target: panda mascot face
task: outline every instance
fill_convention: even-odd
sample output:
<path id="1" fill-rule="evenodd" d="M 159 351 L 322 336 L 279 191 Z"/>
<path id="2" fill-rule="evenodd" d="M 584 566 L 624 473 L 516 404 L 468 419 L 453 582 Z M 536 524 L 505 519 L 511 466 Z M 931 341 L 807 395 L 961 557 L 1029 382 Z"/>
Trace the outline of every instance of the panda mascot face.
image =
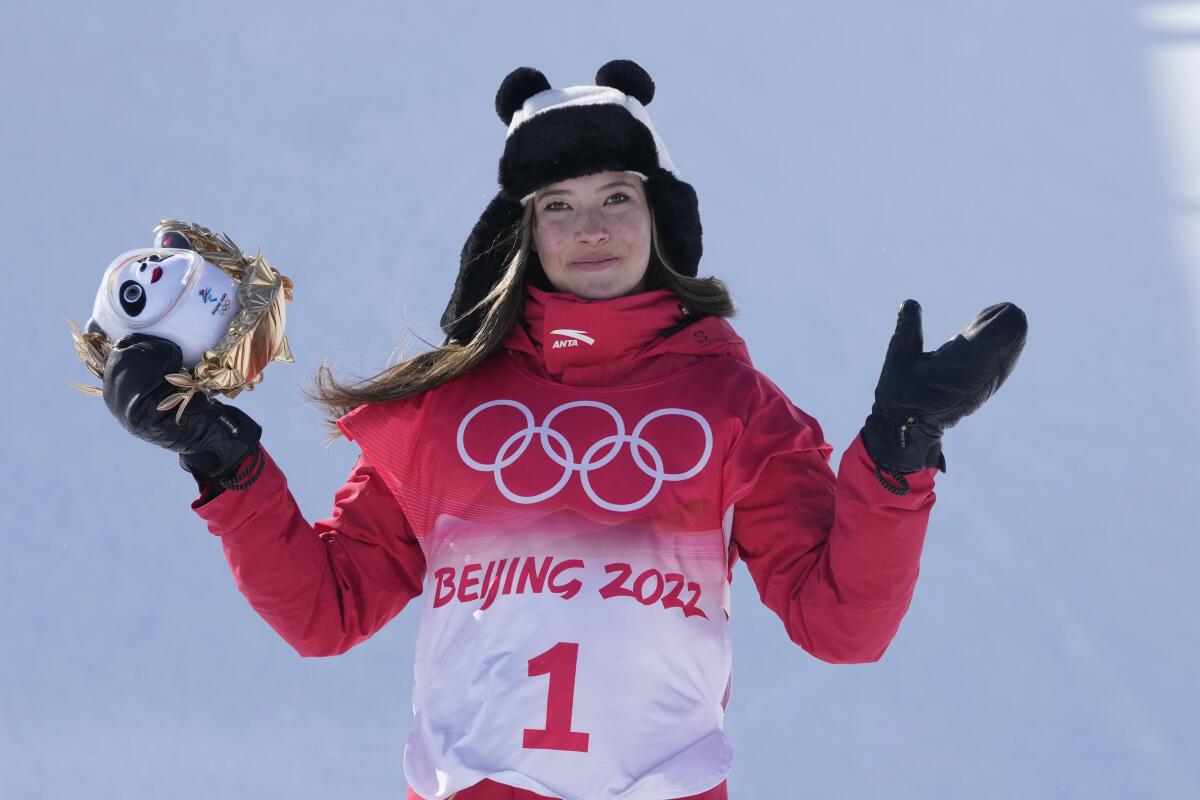
<path id="1" fill-rule="evenodd" d="M 238 310 L 237 282 L 191 249 L 158 248 L 128 251 L 119 256 L 108 266 L 96 299 L 88 329 L 99 329 L 114 343 L 123 336 L 137 332 L 166 338 L 179 345 L 183 353 L 183 365 L 190 368 L 202 359 L 204 351 L 212 348 L 222 339 Z"/>
<path id="2" fill-rule="evenodd" d="M 140 257 L 126 263 L 112 278 L 116 293 L 116 306 L 132 325 L 153 323 L 178 299 L 192 265 L 189 257 L 183 253 L 169 253 L 155 252 Z"/>

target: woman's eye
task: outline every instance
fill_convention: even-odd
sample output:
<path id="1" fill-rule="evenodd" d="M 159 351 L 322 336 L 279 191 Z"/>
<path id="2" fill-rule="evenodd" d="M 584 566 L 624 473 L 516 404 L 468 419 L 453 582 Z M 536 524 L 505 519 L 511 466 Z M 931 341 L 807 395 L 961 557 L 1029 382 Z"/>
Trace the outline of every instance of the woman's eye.
<path id="1" fill-rule="evenodd" d="M 544 211 L 551 211 L 564 210 L 570 207 L 566 203 L 560 200 L 554 200 L 546 203 L 546 204 L 543 208 Z"/>
<path id="2" fill-rule="evenodd" d="M 609 196 L 606 200 L 606 204 L 617 204 L 626 202 L 630 199 L 628 195 L 624 193 L 619 192 Z"/>

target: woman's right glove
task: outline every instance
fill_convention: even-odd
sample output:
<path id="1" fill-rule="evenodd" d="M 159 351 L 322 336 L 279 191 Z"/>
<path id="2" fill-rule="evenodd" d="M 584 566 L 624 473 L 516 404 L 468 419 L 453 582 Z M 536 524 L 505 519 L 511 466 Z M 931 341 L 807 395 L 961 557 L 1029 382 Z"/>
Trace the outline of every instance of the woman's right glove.
<path id="1" fill-rule="evenodd" d="M 907 494 L 907 483 L 901 475 L 931 467 L 945 471 L 945 460 L 941 451 L 942 432 L 979 408 L 997 390 L 1012 371 L 1026 342 L 1027 322 L 1024 312 L 1013 303 L 1000 303 L 984 309 L 967 326 L 933 352 L 924 352 L 920 304 L 908 299 L 901 306 L 894 335 L 890 341 L 871 412 L 861 434 L 868 454 L 878 467 L 899 480 L 900 486 L 891 485 L 877 474 L 883 486 L 897 494 Z"/>
<path id="2" fill-rule="evenodd" d="M 120 339 L 113 347 L 105 366 L 103 397 L 110 411 L 125 428 L 139 438 L 178 453 L 181 465 L 195 476 L 198 483 L 229 489 L 243 488 L 259 476 L 264 461 L 257 447 L 261 436 L 261 427 L 241 410 L 199 394 L 194 396 L 178 422 L 174 410 L 160 411 L 156 408 L 165 397 L 179 390 L 164 379 L 166 375 L 180 372 L 182 364 L 180 347 L 168 340 L 143 334 L 134 334 Z M 253 451 L 256 455 L 240 472 L 236 469 Z"/>

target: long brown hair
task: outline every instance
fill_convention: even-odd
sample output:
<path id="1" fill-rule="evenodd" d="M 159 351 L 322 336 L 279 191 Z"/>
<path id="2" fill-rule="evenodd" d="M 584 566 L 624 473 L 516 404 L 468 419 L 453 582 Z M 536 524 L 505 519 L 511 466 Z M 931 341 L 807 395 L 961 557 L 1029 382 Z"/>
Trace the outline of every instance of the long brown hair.
<path id="1" fill-rule="evenodd" d="M 553 290 L 532 247 L 535 203 L 529 202 L 520 221 L 494 244 L 499 249 L 509 248 L 511 253 L 498 283 L 479 303 L 463 312 L 462 318 L 482 310 L 482 321 L 474 335 L 466 342 L 453 339 L 401 362 L 372 377 L 348 383 L 338 381 L 327 363 L 323 362 L 318 368 L 309 398 L 325 410 L 332 440 L 341 435 L 335 420 L 362 404 L 388 402 L 421 393 L 461 376 L 484 362 L 498 350 L 522 315 L 526 283 Z M 715 277 L 693 278 L 674 271 L 662 249 L 651 209 L 651 255 L 646 274 L 645 290 L 669 289 L 684 306 L 685 315 L 679 324 L 663 332 L 666 336 L 702 318 L 710 316 L 729 317 L 736 312 L 725 283 Z"/>

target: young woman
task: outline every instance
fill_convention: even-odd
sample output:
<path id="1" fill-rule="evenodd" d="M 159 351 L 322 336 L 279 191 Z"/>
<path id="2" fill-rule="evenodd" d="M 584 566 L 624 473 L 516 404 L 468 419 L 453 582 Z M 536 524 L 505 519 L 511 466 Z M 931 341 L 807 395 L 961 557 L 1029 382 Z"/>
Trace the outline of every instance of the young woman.
<path id="1" fill-rule="evenodd" d="M 443 318 L 447 343 L 354 386 L 320 373 L 316 394 L 362 452 L 328 519 L 311 525 L 302 518 L 279 468 L 259 444 L 260 427 L 236 407 L 200 402 L 180 423 L 154 406 L 171 388 L 161 379 L 180 365 L 175 345 L 139 335 L 118 342 L 107 365 L 104 396 L 117 419 L 136 435 L 176 451 L 202 488 L 194 509 L 220 538 L 240 589 L 266 621 L 304 656 L 337 655 L 369 637 L 418 596 L 424 596 L 415 667 L 414 720 L 403 760 L 412 798 L 536 798 L 655 800 L 724 797 L 733 753 L 721 725 L 731 686 L 729 583 L 739 557 L 794 642 L 824 661 L 846 663 L 878 660 L 895 633 L 913 594 L 945 429 L 981 405 L 1011 371 L 1025 339 L 1025 316 L 1012 304 L 993 306 L 938 351 L 923 354 L 918 304 L 903 304 L 867 424 L 843 456 L 836 479 L 820 427 L 752 366 L 744 344 L 726 320 L 733 306 L 721 281 L 696 278 L 702 240 L 695 193 L 678 176 L 645 110 L 654 93 L 649 76 L 633 62 L 613 62 L 600 69 L 595 85 L 553 90 L 541 73 L 525 67 L 507 76 L 497 96 L 497 111 L 508 127 L 498 192 L 467 240 L 453 296 Z"/>

